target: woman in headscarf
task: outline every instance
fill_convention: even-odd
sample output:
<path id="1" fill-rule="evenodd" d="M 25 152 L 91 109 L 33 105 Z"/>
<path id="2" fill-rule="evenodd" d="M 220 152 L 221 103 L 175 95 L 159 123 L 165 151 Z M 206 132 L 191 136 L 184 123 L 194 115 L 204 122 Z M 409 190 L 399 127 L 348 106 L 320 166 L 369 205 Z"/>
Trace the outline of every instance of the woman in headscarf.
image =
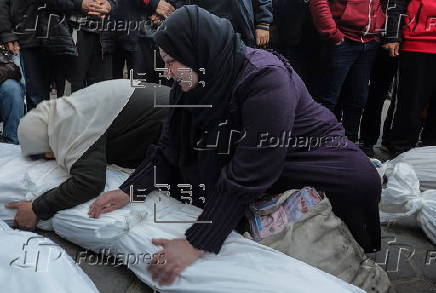
<path id="1" fill-rule="evenodd" d="M 313 101 L 302 81 L 285 60 L 267 51 L 245 47 L 227 20 L 215 16 L 196 6 L 186 6 L 177 10 L 164 22 L 154 38 L 171 77 L 175 80 L 170 97 L 170 103 L 176 105 L 170 111 L 160 142 L 150 155 L 119 189 L 102 194 L 90 208 L 90 217 L 97 217 L 103 212 L 111 211 L 128 203 L 129 188 L 151 191 L 157 183 L 170 185 L 171 196 L 178 183 L 191 184 L 194 197 L 192 203 L 204 209 L 198 221 L 211 221 L 211 223 L 195 223 L 185 233 L 186 239 L 155 239 L 153 243 L 164 247 L 167 262 L 163 265 L 150 266 L 150 272 L 164 284 L 171 283 L 179 273 L 206 252 L 218 253 L 229 233 L 238 226 L 249 204 L 266 195 L 274 195 L 290 189 L 312 186 L 319 191 L 324 191 L 332 204 L 334 213 L 347 224 L 358 243 L 368 252 L 380 249 L 380 231 L 378 210 L 381 188 L 381 183 L 377 172 L 363 152 L 346 138 L 343 127 L 329 110 Z M 199 197 L 205 198 L 205 204 L 201 201 Z M 187 73 L 186 68 L 193 70 Z"/>
<path id="2" fill-rule="evenodd" d="M 18 130 L 18 136 L 23 155 L 38 158 L 53 159 L 72 176 L 59 186 L 44 193 L 32 202 L 28 201 L 9 203 L 6 207 L 18 209 L 15 220 L 17 227 L 25 229 L 33 229 L 39 220 L 48 220 L 58 211 L 76 206 L 98 196 L 104 189 L 106 181 L 106 168 L 108 164 L 114 164 L 126 168 L 136 168 L 144 160 L 148 146 L 153 143 L 157 143 L 167 112 L 166 108 L 158 106 L 167 104 L 170 91 L 168 87 L 149 84 L 145 84 L 145 88 L 133 88 L 128 80 L 112 80 L 95 84 L 65 97 L 43 102 L 21 119 Z"/>

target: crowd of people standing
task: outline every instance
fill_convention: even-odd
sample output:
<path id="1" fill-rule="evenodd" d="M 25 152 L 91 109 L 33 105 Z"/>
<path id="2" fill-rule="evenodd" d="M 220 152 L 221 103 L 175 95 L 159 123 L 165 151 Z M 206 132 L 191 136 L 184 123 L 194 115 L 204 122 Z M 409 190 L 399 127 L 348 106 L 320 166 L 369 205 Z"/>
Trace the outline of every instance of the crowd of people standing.
<path id="1" fill-rule="evenodd" d="M 205 1 L 183 0 L 44 0 L 28 2 L 23 0 L 0 0 L 0 43 L 15 62 L 21 63 L 22 80 L 8 79 L 0 82 L 0 118 L 3 123 L 2 141 L 18 144 L 16 130 L 21 117 L 40 102 L 50 98 L 50 92 L 55 88 L 58 97 L 64 95 L 65 81 L 69 81 L 72 92 L 105 80 L 123 78 L 125 66 L 139 77 L 138 73 L 149 82 L 169 84 L 154 69 L 164 66 L 151 36 L 163 20 L 184 5 L 196 4 L 214 14 L 229 19 L 235 31 L 239 33 L 243 42 L 250 47 L 272 48 L 286 57 L 296 72 L 300 75 L 314 99 L 334 113 L 346 130 L 346 135 L 371 157 L 380 135 L 382 110 L 386 99 L 390 98 L 391 102 L 383 128 L 382 146 L 393 157 L 418 145 L 436 145 L 436 86 L 432 81 L 432 70 L 436 64 L 436 3 L 431 0 L 377 0 L 359 1 L 337 0 L 241 0 Z"/>

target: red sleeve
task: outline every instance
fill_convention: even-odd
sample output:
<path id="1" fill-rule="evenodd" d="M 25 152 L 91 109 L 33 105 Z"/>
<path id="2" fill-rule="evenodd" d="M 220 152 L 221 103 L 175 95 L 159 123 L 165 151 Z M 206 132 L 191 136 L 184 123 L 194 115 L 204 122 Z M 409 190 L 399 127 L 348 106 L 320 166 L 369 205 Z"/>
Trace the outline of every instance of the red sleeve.
<path id="1" fill-rule="evenodd" d="M 344 34 L 338 29 L 335 21 L 333 18 L 329 5 L 328 0 L 310 0 L 309 5 L 313 20 L 314 24 L 321 36 L 335 43 L 339 42 L 344 38 Z"/>
<path id="2" fill-rule="evenodd" d="M 151 0 L 143 0 L 143 3 L 147 5 L 149 5 L 151 2 Z"/>

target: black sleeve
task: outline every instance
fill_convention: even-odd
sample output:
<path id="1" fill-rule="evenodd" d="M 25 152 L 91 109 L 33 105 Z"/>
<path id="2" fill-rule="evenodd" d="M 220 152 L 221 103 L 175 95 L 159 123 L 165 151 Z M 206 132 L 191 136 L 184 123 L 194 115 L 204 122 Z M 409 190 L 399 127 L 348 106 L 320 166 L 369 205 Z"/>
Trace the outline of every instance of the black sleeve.
<path id="1" fill-rule="evenodd" d="M 45 0 L 40 2 L 46 2 L 48 8 L 54 11 L 65 13 L 81 13 L 83 12 L 82 7 L 82 0 Z M 112 11 L 117 7 L 118 1 L 119 0 L 107 0 L 111 6 L 111 11 Z"/>
<path id="2" fill-rule="evenodd" d="M 269 187 L 273 185 L 281 174 L 284 167 L 287 151 L 287 147 L 280 147 L 258 146 L 259 133 L 267 133 L 279 137 L 281 133 L 290 133 L 295 120 L 295 111 L 298 100 L 298 92 L 294 84 L 295 80 L 290 79 L 287 70 L 277 67 L 269 67 L 258 73 L 254 72 L 252 77 L 248 78 L 241 87 L 245 91 L 238 94 L 247 97 L 242 107 L 241 115 L 245 138 L 239 142 L 229 163 L 222 168 L 218 182 L 208 195 L 203 212 L 198 216 L 198 221 L 211 221 L 211 223 L 195 223 L 185 233 L 186 238 L 194 248 L 211 252 L 218 253 L 227 237 L 240 221 L 249 205 L 259 199 Z M 264 117 L 275 117 L 267 120 L 260 119 L 257 115 L 258 109 L 262 109 Z M 289 97 L 286 101 L 280 97 Z"/>
<path id="3" fill-rule="evenodd" d="M 387 43 L 402 42 L 402 33 L 401 33 L 407 6 L 410 0 L 389 0 L 388 2 L 386 16 L 387 14 L 387 18 L 386 35 L 382 39 L 382 43 Z"/>
<path id="4" fill-rule="evenodd" d="M 254 18 L 256 29 L 262 29 L 269 30 L 269 25 L 271 25 L 273 21 L 272 6 L 272 0 L 251 0 L 254 12 Z"/>
<path id="5" fill-rule="evenodd" d="M 154 184 L 164 184 L 168 187 L 160 187 L 170 189 L 172 183 L 176 182 L 179 175 L 179 169 L 177 166 L 177 160 L 175 157 L 177 153 L 177 147 L 174 142 L 170 137 L 169 125 L 168 119 L 167 119 L 157 146 L 153 144 L 149 146 L 145 160 L 140 165 L 120 187 L 121 190 L 130 195 L 130 189 L 133 189 L 132 197 L 138 195 L 132 199 L 141 200 L 139 194 L 145 195 L 157 188 Z"/>
<path id="6" fill-rule="evenodd" d="M 40 2 L 44 2 L 47 4 L 47 8 L 51 10 L 56 11 L 60 13 L 68 13 L 77 12 L 81 13 L 82 11 L 82 0 L 45 0 Z"/>
<path id="7" fill-rule="evenodd" d="M 97 197 L 104 189 L 106 181 L 106 137 L 104 134 L 95 144 L 90 147 L 80 159 L 75 162 L 70 171 L 71 177 L 59 186 L 48 191 L 33 201 L 32 208 L 36 215 L 42 220 L 46 220 L 53 216 L 58 211 L 71 208 L 77 205 L 88 201 L 93 198 Z"/>
<path id="8" fill-rule="evenodd" d="M 12 0 L 0 0 L 0 42 L 4 43 L 18 40 L 18 38 L 12 31 L 12 27 L 10 19 L 10 1 Z"/>

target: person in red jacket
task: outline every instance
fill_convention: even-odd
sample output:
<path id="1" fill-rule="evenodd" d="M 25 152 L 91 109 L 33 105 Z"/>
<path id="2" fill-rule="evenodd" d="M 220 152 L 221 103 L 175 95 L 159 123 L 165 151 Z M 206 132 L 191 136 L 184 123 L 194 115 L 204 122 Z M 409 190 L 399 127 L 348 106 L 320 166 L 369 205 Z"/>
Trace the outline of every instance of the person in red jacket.
<path id="1" fill-rule="evenodd" d="M 387 146 L 393 156 L 415 147 L 421 133 L 422 145 L 436 145 L 436 76 L 435 72 L 436 66 L 436 0 L 401 0 L 394 9 L 398 10 L 403 15 L 404 23 L 402 29 L 403 41 L 401 45 L 400 52 L 399 84 L 397 102 L 394 113 L 389 142 Z M 426 119 L 422 119 L 422 114 L 428 106 Z"/>
<path id="2" fill-rule="evenodd" d="M 342 121 L 348 137 L 352 142 L 357 142 L 359 126 L 362 113 L 366 103 L 371 69 L 375 59 L 377 50 L 379 46 L 380 34 L 384 30 L 386 20 L 383 0 L 363 0 L 359 1 L 343 0 L 310 0 L 309 5 L 315 26 L 320 34 L 327 41 L 325 56 L 326 66 L 322 85 L 319 94 L 319 102 L 331 110 L 334 111 L 343 86 L 347 79 L 347 88 L 351 89 L 345 97 L 341 97 L 343 115 Z"/>

